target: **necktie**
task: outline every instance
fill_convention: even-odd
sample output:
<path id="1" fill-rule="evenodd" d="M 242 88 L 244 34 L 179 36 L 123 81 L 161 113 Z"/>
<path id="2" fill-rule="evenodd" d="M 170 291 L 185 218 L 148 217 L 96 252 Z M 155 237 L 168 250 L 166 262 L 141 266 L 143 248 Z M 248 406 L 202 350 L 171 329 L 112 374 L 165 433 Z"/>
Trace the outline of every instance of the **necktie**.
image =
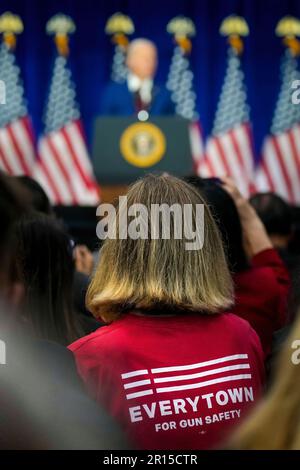
<path id="1" fill-rule="evenodd" d="M 135 104 L 135 109 L 137 113 L 142 110 L 146 110 L 149 108 L 149 104 L 151 103 L 147 103 L 147 104 L 142 100 L 141 95 L 139 91 L 138 90 L 135 94 L 134 98 Z"/>

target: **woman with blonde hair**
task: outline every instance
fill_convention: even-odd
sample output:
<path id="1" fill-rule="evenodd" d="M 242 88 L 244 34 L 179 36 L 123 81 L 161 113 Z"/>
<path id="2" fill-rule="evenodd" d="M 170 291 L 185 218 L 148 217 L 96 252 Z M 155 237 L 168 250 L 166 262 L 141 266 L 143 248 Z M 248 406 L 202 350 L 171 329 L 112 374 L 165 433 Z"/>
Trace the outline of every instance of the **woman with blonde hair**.
<path id="1" fill-rule="evenodd" d="M 300 315 L 291 333 L 286 341 L 278 361 L 276 375 L 275 374 L 273 385 L 269 393 L 256 409 L 250 417 L 238 431 L 232 440 L 229 446 L 239 449 L 268 450 L 300 450 L 300 339 Z"/>
<path id="2" fill-rule="evenodd" d="M 262 349 L 258 337 L 247 322 L 227 312 L 232 303 L 233 289 L 231 277 L 227 265 L 219 232 L 207 206 L 199 192 L 187 183 L 169 175 L 156 176 L 150 175 L 136 182 L 129 190 L 125 205 L 124 200 L 119 204 L 113 221 L 115 226 L 102 246 L 100 260 L 87 294 L 87 306 L 96 318 L 104 320 L 108 325 L 72 344 L 69 349 L 74 353 L 79 373 L 93 397 L 107 409 L 120 423 L 134 446 L 143 449 L 195 449 L 210 448 L 218 444 L 244 416 L 247 410 L 260 395 L 264 377 Z"/>

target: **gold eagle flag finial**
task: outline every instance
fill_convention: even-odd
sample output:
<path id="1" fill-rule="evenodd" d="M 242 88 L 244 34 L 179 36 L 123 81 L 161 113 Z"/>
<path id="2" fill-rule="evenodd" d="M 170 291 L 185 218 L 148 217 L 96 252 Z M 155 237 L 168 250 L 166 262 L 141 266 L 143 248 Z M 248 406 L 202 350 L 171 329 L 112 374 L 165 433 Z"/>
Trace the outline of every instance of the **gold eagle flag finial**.
<path id="1" fill-rule="evenodd" d="M 223 20 L 220 27 L 220 34 L 228 37 L 228 41 L 230 45 L 237 55 L 241 55 L 243 51 L 244 47 L 242 37 L 245 37 L 249 35 L 249 29 L 248 25 L 246 21 L 243 17 L 235 15 L 230 15 Z"/>
<path id="2" fill-rule="evenodd" d="M 22 20 L 19 16 L 7 11 L 0 16 L 0 31 L 3 35 L 3 40 L 6 45 L 9 49 L 14 49 L 16 45 L 16 35 L 22 33 L 24 28 Z"/>
<path id="3" fill-rule="evenodd" d="M 126 49 L 129 41 L 127 36 L 133 34 L 135 30 L 134 23 L 130 17 L 119 12 L 114 14 L 107 20 L 105 28 L 105 33 L 112 36 L 112 42 L 117 45 L 125 49 Z"/>
<path id="4" fill-rule="evenodd" d="M 289 49 L 292 55 L 296 57 L 300 56 L 300 41 L 296 38 L 300 36 L 300 21 L 298 18 L 291 16 L 284 16 L 278 23 L 275 31 L 277 36 L 283 37 L 283 42 Z"/>
<path id="5" fill-rule="evenodd" d="M 183 16 L 178 16 L 171 19 L 167 25 L 167 32 L 173 35 L 175 40 L 179 47 L 183 50 L 185 54 L 189 54 L 191 52 L 192 44 L 190 38 L 196 35 L 196 29 L 194 24 L 191 19 Z"/>
<path id="6" fill-rule="evenodd" d="M 58 53 L 66 58 L 69 54 L 69 40 L 68 35 L 72 34 L 76 31 L 76 27 L 74 22 L 71 17 L 63 14 L 59 13 L 50 18 L 46 25 L 46 32 L 50 35 L 54 35 L 54 38 Z"/>

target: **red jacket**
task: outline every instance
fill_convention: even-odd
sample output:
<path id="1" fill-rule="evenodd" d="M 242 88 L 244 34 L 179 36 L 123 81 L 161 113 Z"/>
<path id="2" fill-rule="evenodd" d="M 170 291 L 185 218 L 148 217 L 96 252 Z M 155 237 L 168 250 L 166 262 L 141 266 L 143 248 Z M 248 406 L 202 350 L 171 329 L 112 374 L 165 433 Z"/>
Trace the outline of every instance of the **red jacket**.
<path id="1" fill-rule="evenodd" d="M 235 314 L 247 320 L 257 333 L 262 343 L 263 348 L 266 355 L 270 352 L 273 332 L 285 326 L 287 316 L 287 300 L 290 284 L 290 278 L 287 270 L 283 262 L 275 249 L 268 249 L 259 253 L 253 257 L 251 262 L 252 266 L 249 270 L 236 274 L 234 278 L 236 302 L 233 311 Z"/>
<path id="2" fill-rule="evenodd" d="M 248 323 L 230 313 L 217 315 L 187 314 L 165 317 L 128 314 L 111 324 L 73 343 L 70 348 L 74 353 L 79 373 L 93 396 L 120 423 L 134 447 L 145 449 L 207 449 L 215 446 L 225 439 L 233 426 L 239 424 L 249 406 L 260 396 L 264 379 L 263 354 L 259 339 Z"/>

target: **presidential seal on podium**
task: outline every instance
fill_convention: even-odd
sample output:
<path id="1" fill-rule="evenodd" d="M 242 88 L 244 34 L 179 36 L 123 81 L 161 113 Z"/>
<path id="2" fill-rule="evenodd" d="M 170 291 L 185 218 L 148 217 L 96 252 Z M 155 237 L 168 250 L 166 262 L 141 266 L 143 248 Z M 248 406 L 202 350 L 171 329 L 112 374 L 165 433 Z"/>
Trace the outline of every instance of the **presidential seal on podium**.
<path id="1" fill-rule="evenodd" d="M 128 126 L 121 136 L 120 141 L 120 150 L 122 155 L 127 162 L 134 166 L 142 168 L 151 167 L 160 161 L 163 157 L 166 151 L 166 139 L 161 129 L 152 123 L 147 122 L 147 123 L 138 122 Z"/>

